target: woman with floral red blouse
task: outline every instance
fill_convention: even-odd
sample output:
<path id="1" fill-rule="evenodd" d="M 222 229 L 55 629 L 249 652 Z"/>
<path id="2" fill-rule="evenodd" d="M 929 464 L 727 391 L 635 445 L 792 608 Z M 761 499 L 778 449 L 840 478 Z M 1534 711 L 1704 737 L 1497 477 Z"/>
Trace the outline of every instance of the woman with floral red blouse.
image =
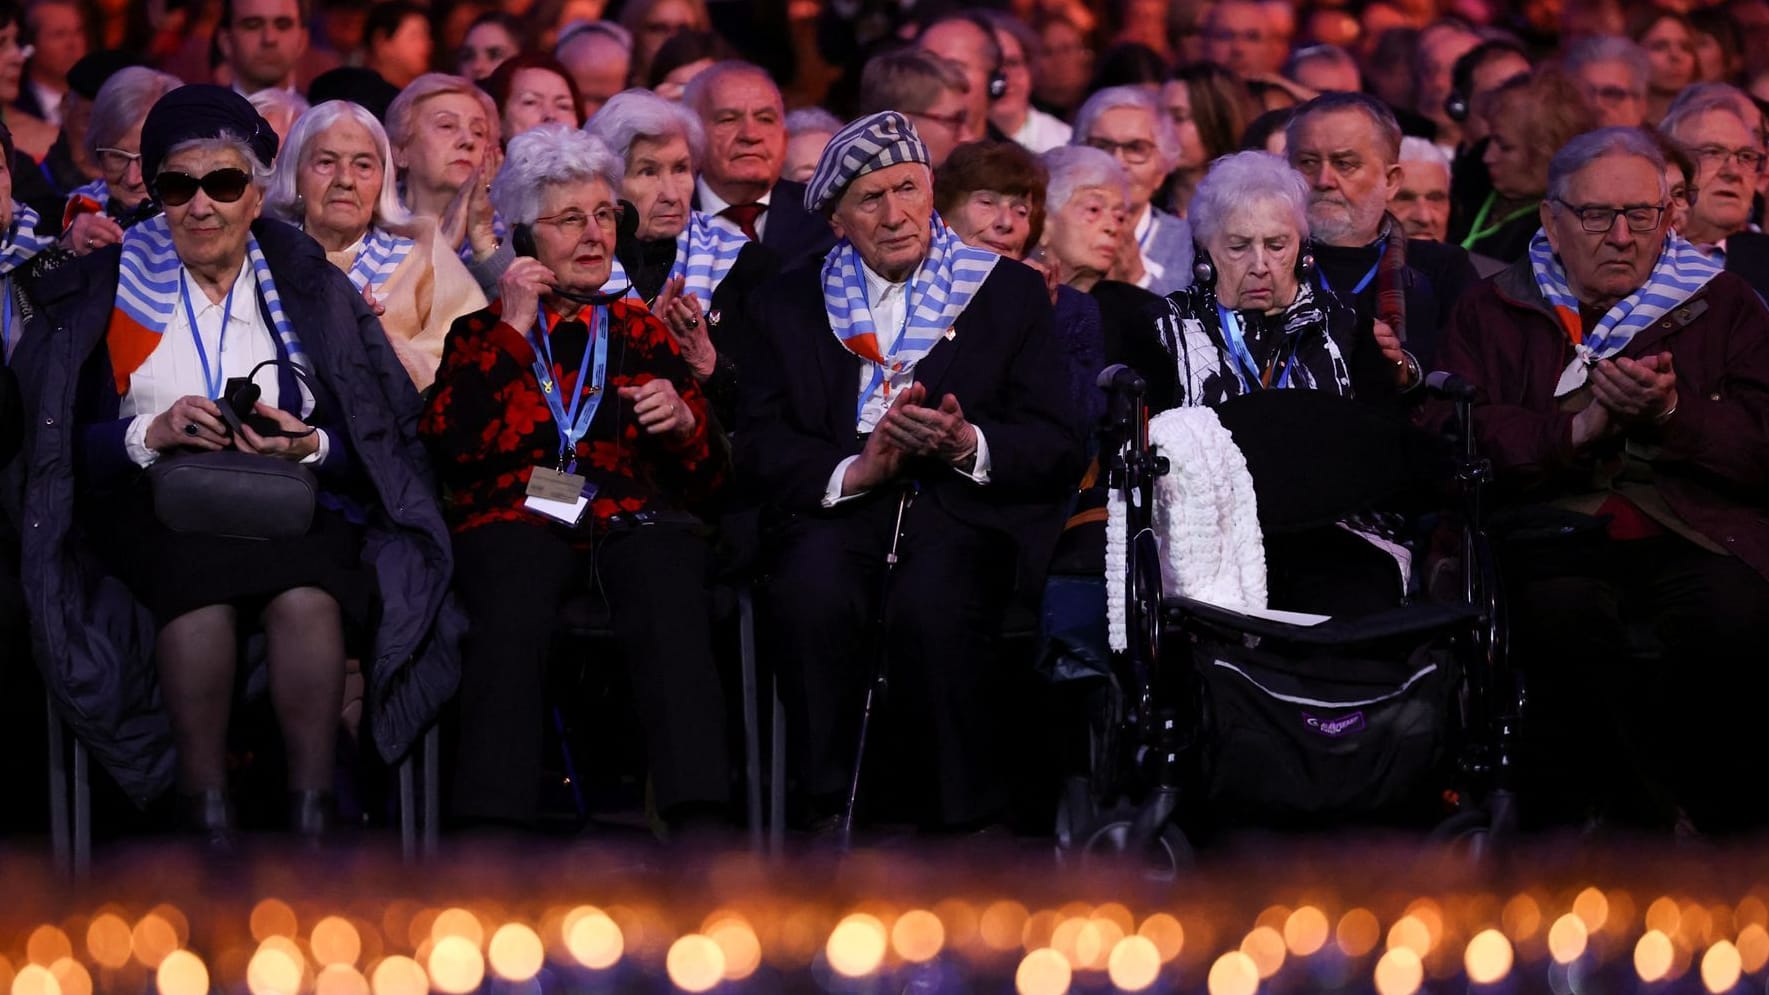
<path id="1" fill-rule="evenodd" d="M 623 165 L 599 140 L 565 126 L 545 125 L 513 138 L 489 194 L 495 209 L 510 222 L 518 257 L 501 277 L 499 301 L 454 323 L 421 427 L 443 483 L 457 559 L 456 586 L 472 621 L 464 649 L 453 813 L 465 824 L 525 826 L 537 815 L 542 750 L 544 665 L 561 600 L 586 589 L 607 601 L 642 720 L 657 809 L 671 825 L 717 820 L 728 801 L 723 699 L 711 647 L 707 532 L 691 510 L 721 485 L 730 469 L 723 436 L 670 332 L 637 301 L 619 299 L 624 288 L 607 287 L 620 213 L 616 196 Z"/>

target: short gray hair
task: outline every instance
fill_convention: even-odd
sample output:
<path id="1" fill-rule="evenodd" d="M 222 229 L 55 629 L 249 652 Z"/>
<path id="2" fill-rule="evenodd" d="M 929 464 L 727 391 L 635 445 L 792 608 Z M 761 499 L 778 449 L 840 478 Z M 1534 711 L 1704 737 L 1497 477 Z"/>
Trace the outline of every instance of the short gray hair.
<path id="1" fill-rule="evenodd" d="M 86 151 L 96 159 L 99 147 L 110 147 L 145 119 L 150 109 L 164 94 L 185 84 L 178 77 L 143 66 L 131 66 L 118 71 L 103 84 L 95 96 L 85 140 Z"/>
<path id="2" fill-rule="evenodd" d="M 292 123 L 311 108 L 308 101 L 298 93 L 278 87 L 268 87 L 248 95 L 247 99 L 258 112 L 267 119 L 272 112 L 280 111 L 288 113 Z"/>
<path id="3" fill-rule="evenodd" d="M 1404 163 L 1411 162 L 1424 163 L 1441 166 L 1447 170 L 1451 168 L 1451 160 L 1441 147 L 1423 137 L 1407 136 L 1401 140 L 1399 162 Z"/>
<path id="4" fill-rule="evenodd" d="M 1576 78 L 1586 66 L 1607 62 L 1621 63 L 1628 68 L 1634 81 L 1631 89 L 1637 96 L 1644 97 L 1648 88 L 1651 70 L 1649 59 L 1644 48 L 1629 38 L 1610 35 L 1596 35 L 1579 40 L 1569 48 L 1564 59 L 1564 68 Z"/>
<path id="5" fill-rule="evenodd" d="M 510 138 L 502 166 L 492 181 L 489 195 L 493 208 L 509 224 L 532 224 L 539 216 L 543 188 L 573 182 L 600 180 L 618 197 L 624 172 L 622 162 L 601 139 L 564 124 L 545 124 Z"/>
<path id="6" fill-rule="evenodd" d="M 403 147 L 411 142 L 415 134 L 417 106 L 424 101 L 436 96 L 453 93 L 469 97 L 478 101 L 486 114 L 488 129 L 486 141 L 495 144 L 501 115 L 491 96 L 478 86 L 460 76 L 433 72 L 422 74 L 401 90 L 388 107 L 386 115 L 386 131 L 391 144 L 396 147 Z"/>
<path id="7" fill-rule="evenodd" d="M 1126 200 L 1129 195 L 1129 181 L 1124 169 L 1115 157 L 1099 149 L 1082 145 L 1055 146 L 1038 157 L 1049 173 L 1045 205 L 1047 214 L 1052 215 L 1064 208 L 1075 193 L 1083 189 L 1102 188 L 1117 189 Z"/>
<path id="8" fill-rule="evenodd" d="M 571 22 L 559 32 L 553 50 L 554 57 L 558 59 L 561 53 L 568 45 L 581 39 L 592 38 L 602 38 L 616 44 L 630 53 L 633 47 L 632 33 L 617 23 L 603 20 L 589 20 L 579 19 Z"/>
<path id="9" fill-rule="evenodd" d="M 1096 120 L 1107 111 L 1126 107 L 1146 110 L 1152 118 L 1155 141 L 1160 157 L 1163 172 L 1170 171 L 1179 160 L 1181 151 L 1177 130 L 1171 119 L 1154 94 L 1141 87 L 1126 85 L 1101 89 L 1088 98 L 1076 115 L 1071 142 L 1076 145 L 1084 145 Z"/>
<path id="10" fill-rule="evenodd" d="M 1295 219 L 1298 233 L 1306 237 L 1309 231 L 1308 215 L 1309 189 L 1307 181 L 1282 158 L 1265 151 L 1242 151 L 1221 157 L 1214 161 L 1198 185 L 1188 206 L 1188 216 L 1197 242 L 1203 243 L 1219 233 L 1228 215 L 1238 208 L 1260 201 L 1276 201 L 1289 208 Z"/>
<path id="11" fill-rule="evenodd" d="M 1658 127 L 1660 133 L 1678 142 L 1677 131 L 1686 123 L 1698 115 L 1712 111 L 1732 113 L 1754 134 L 1761 145 L 1764 140 L 1764 116 L 1753 100 L 1741 90 L 1728 84 L 1715 82 L 1705 82 L 1686 87 L 1671 104 Z"/>
<path id="12" fill-rule="evenodd" d="M 1665 176 L 1666 162 L 1654 139 L 1644 129 L 1617 126 L 1599 129 L 1578 135 L 1566 142 L 1553 156 L 1549 163 L 1546 199 L 1564 202 L 1572 177 L 1597 160 L 1611 156 L 1634 156 L 1647 160 L 1652 166 L 1659 181 L 1661 201 L 1668 196 L 1669 190 Z"/>
<path id="13" fill-rule="evenodd" d="M 784 109 L 784 99 L 780 95 L 779 88 L 768 71 L 756 64 L 740 60 L 724 60 L 714 64 L 697 75 L 684 87 L 680 102 L 705 119 L 709 111 L 705 105 L 715 85 L 727 75 L 742 74 L 755 75 L 768 82 L 775 89 L 776 97 Z"/>
<path id="14" fill-rule="evenodd" d="M 785 119 L 785 126 L 789 138 L 804 134 L 823 132 L 832 135 L 841 130 L 844 123 L 832 113 L 820 107 L 804 107 L 788 113 Z"/>
<path id="15" fill-rule="evenodd" d="M 167 170 L 167 164 L 176 156 L 192 150 L 231 150 L 237 152 L 245 161 L 254 186 L 263 191 L 266 187 L 272 174 L 271 167 L 260 160 L 247 138 L 231 130 L 224 130 L 215 136 L 189 139 L 178 143 L 167 149 L 161 159 L 160 166 L 154 177 L 144 177 L 151 191 L 153 181 Z"/>
<path id="16" fill-rule="evenodd" d="M 284 147 L 279 153 L 266 195 L 265 206 L 268 211 L 297 225 L 305 220 L 299 201 L 299 173 L 311 142 L 338 121 L 348 118 L 368 130 L 380 158 L 383 172 L 381 189 L 376 199 L 372 219 L 376 225 L 400 225 L 410 220 L 410 213 L 399 201 L 389 139 L 379 121 L 365 108 L 347 100 L 333 100 L 323 102 L 302 115 L 288 134 Z"/>
<path id="17" fill-rule="evenodd" d="M 706 152 L 705 130 L 698 116 L 680 103 L 667 100 L 646 89 L 634 88 L 620 92 L 609 98 L 584 126 L 586 132 L 602 141 L 624 164 L 629 157 L 632 144 L 639 139 L 662 141 L 680 135 L 687 144 L 695 171 L 699 171 Z"/>
<path id="18" fill-rule="evenodd" d="M 1392 110 L 1378 99 L 1367 94 L 1352 92 L 1326 92 L 1294 108 L 1285 126 L 1287 148 L 1293 154 L 1297 146 L 1297 134 L 1304 120 L 1310 116 L 1345 111 L 1354 111 L 1363 114 L 1373 127 L 1379 152 L 1386 157 L 1385 165 L 1391 165 L 1398 161 L 1403 134 L 1397 119 Z"/>

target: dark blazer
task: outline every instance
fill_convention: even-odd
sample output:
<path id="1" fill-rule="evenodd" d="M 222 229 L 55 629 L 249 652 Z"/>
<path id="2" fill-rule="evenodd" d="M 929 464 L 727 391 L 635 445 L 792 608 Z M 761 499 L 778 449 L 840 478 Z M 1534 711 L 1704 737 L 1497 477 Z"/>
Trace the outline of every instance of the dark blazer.
<path id="1" fill-rule="evenodd" d="M 1000 532 L 1019 542 L 1022 528 L 1034 528 L 1060 506 L 1082 471 L 1082 448 L 1070 399 L 1064 355 L 1052 327 L 1052 309 L 1042 279 L 1024 265 L 1005 259 L 999 262 L 954 325 L 954 337 L 938 342 L 916 367 L 916 380 L 927 387 L 930 403 L 951 392 L 988 442 L 991 464 L 990 482 L 982 487 L 945 465 L 927 464 L 908 471 L 922 484 L 922 492 L 954 518 L 972 527 Z M 862 363 L 834 337 L 825 314 L 819 267 L 801 266 L 785 273 L 753 298 L 756 358 L 747 362 L 737 441 L 738 471 L 752 492 L 781 512 L 841 514 L 842 505 L 825 513 L 820 506 L 831 474 L 843 459 L 860 453 L 862 441 L 854 426 Z"/>
<path id="2" fill-rule="evenodd" d="M 153 620 L 87 547 L 75 522 L 76 469 L 83 440 L 73 417 L 82 380 L 115 392 L 106 379 L 81 375 L 110 365 L 103 343 L 116 293 L 120 249 L 111 246 L 46 275 L 35 288 L 41 310 L 31 317 L 15 362 L 34 421 L 24 455 L 26 490 L 23 562 L 39 666 L 60 713 L 129 796 L 141 804 L 172 784 L 172 741 L 153 675 Z M 371 655 L 363 660 L 374 708 L 369 723 L 380 754 L 390 762 L 403 756 L 454 692 L 459 678 L 458 641 L 466 625 L 447 594 L 453 555 L 427 459 L 415 432 L 421 402 L 376 320 L 340 270 L 328 263 L 316 242 L 284 223 L 265 220 L 253 225 L 291 323 L 301 337 L 319 384 L 347 414 L 343 437 L 371 496 L 361 556 L 380 588 L 380 614 Z"/>
<path id="3" fill-rule="evenodd" d="M 773 188 L 761 232 L 761 243 L 776 252 L 782 269 L 789 269 L 802 260 L 813 258 L 820 261 L 835 244 L 835 236 L 826 219 L 804 210 L 805 185 L 787 180 L 779 180 Z M 696 193 L 692 207 L 696 210 L 704 210 Z"/>
<path id="4" fill-rule="evenodd" d="M 1729 236 L 1726 240 L 1725 269 L 1739 275 L 1761 296 L 1769 301 L 1769 235 L 1746 231 Z"/>
<path id="5" fill-rule="evenodd" d="M 1426 370 L 1434 368 L 1438 345 L 1459 299 L 1479 278 L 1466 250 L 1454 245 L 1419 239 L 1407 240 L 1403 290 L 1406 309 L 1406 347 Z M 1315 286 L 1320 289 L 1324 270 L 1334 270 L 1333 292 L 1364 318 L 1374 319 L 1376 288 L 1374 279 L 1361 294 L 1348 294 L 1356 279 L 1339 275 L 1343 268 L 1334 264 L 1340 254 L 1362 266 L 1366 257 L 1373 261 L 1374 253 L 1362 248 L 1352 249 L 1317 244 L 1314 249 L 1318 262 Z"/>

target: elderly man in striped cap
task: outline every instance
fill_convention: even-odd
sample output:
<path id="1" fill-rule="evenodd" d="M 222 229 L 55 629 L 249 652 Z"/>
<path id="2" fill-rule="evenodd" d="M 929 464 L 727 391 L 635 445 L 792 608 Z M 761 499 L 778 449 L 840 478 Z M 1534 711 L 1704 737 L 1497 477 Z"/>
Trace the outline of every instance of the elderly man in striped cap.
<path id="1" fill-rule="evenodd" d="M 964 245 L 935 213 L 928 150 L 904 115 L 887 110 L 853 121 L 831 139 L 805 192 L 805 207 L 827 218 L 839 241 L 820 264 L 790 270 L 761 294 L 752 317 L 760 339 L 737 433 L 739 466 L 769 505 L 767 621 L 782 674 L 798 776 L 811 820 L 830 820 L 847 802 L 869 682 L 890 673 L 887 737 L 872 737 L 867 777 L 899 771 L 917 804 L 912 815 L 925 826 L 956 828 L 989 823 L 1001 812 L 1006 793 L 999 771 L 994 644 L 1018 574 L 1016 563 L 1047 544 L 1083 463 L 1047 294 L 1038 274 L 1016 262 Z"/>

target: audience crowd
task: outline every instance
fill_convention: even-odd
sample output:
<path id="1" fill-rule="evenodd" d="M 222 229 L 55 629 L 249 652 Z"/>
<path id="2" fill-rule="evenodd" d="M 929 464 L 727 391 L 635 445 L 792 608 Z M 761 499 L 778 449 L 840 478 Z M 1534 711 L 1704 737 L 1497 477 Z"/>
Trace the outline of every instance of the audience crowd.
<path id="1" fill-rule="evenodd" d="M 723 647 L 730 588 L 752 591 L 760 653 L 780 680 L 796 822 L 825 828 L 842 812 L 873 688 L 890 687 L 867 763 L 894 783 L 892 819 L 950 833 L 1004 820 L 1040 723 L 1005 706 L 1033 669 L 1032 653 L 1002 635 L 1034 615 L 1069 518 L 1093 481 L 1102 369 L 1125 363 L 1145 380 L 1150 409 L 1217 405 L 1267 389 L 1327 390 L 1436 431 L 1451 420 L 1425 381 L 1452 373 L 1475 390 L 1473 436 L 1493 468 L 1512 655 L 1531 686 L 1521 767 L 1531 823 L 1721 833 L 1760 826 L 1769 804 L 1724 776 L 1760 705 L 1769 628 L 1769 173 L 1769 0 L 1013 0 L 984 6 L 940 0 L 223 0 L 137 7 L 84 0 L 0 0 L 0 700 L 47 695 L 121 792 L 140 805 L 170 796 L 183 827 L 225 847 L 237 826 L 229 719 L 242 697 L 267 696 L 282 740 L 290 830 L 324 836 L 362 755 L 396 762 L 437 722 L 449 730 L 445 785 L 454 825 L 523 829 L 542 817 L 550 665 L 620 657 L 655 819 L 668 833 L 733 821 L 736 686 Z M 1409 544 L 1360 520 L 1271 553 L 1273 607 L 1334 612 L 1392 607 L 1420 593 Z M 586 642 L 567 618 L 587 598 L 614 638 Z"/>

